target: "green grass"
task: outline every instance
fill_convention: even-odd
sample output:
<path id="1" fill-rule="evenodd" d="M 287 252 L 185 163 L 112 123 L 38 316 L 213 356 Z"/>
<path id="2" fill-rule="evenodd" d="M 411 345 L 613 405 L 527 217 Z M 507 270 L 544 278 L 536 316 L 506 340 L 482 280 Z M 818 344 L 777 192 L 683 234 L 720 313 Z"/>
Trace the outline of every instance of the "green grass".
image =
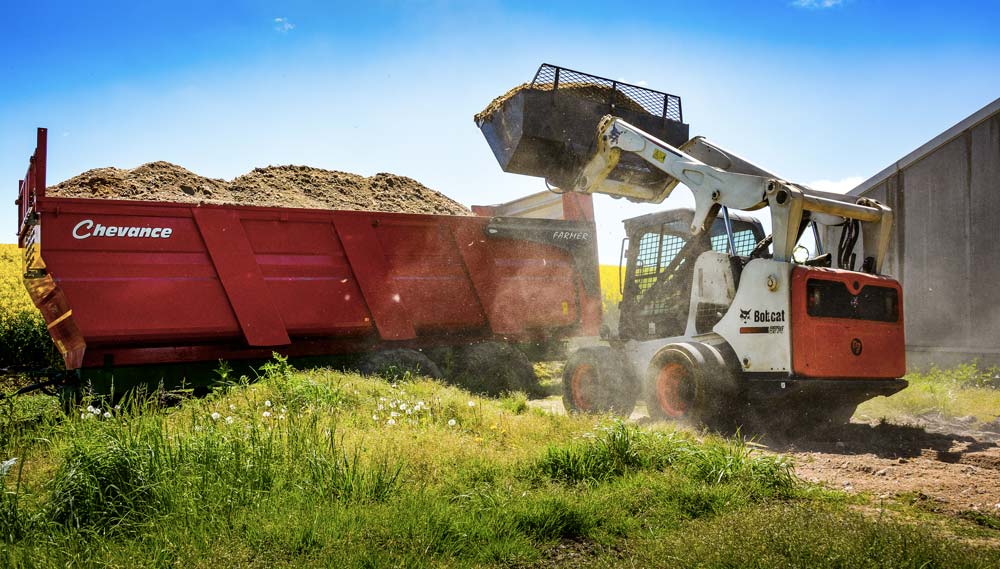
<path id="1" fill-rule="evenodd" d="M 907 388 L 888 398 L 882 397 L 871 400 L 860 405 L 855 416 L 864 419 L 895 418 L 908 418 L 931 414 L 939 414 L 947 418 L 972 417 L 979 423 L 987 423 L 1000 417 L 1000 370 L 995 367 L 984 368 L 973 362 L 948 369 L 932 368 L 925 372 L 912 372 L 905 377 L 911 383 Z"/>
<path id="2" fill-rule="evenodd" d="M 606 417 L 558 416 L 528 409 L 523 394 L 487 400 L 433 381 L 403 375 L 395 383 L 327 370 L 299 372 L 276 360 L 256 384 L 240 385 L 166 409 L 138 401 L 116 408 L 91 400 L 68 416 L 61 415 L 51 397 L 24 397 L 0 407 L 0 463 L 18 457 L 4 471 L 0 502 L 0 566 L 371 567 L 402 566 L 553 566 L 575 551 L 575 560 L 592 566 L 759 567 L 988 567 L 1000 564 L 1000 551 L 919 526 L 856 512 L 854 502 L 796 481 L 785 458 L 762 453 L 741 439 L 700 438 L 662 423 L 638 427 Z M 957 520 L 993 536 L 992 520 Z"/>

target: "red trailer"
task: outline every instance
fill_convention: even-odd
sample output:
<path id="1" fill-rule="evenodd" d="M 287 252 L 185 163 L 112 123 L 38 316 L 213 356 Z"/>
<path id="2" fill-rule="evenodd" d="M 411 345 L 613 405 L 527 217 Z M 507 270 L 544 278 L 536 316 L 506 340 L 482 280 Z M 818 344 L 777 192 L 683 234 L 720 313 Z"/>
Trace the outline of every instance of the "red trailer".
<path id="1" fill-rule="evenodd" d="M 496 216 L 496 208 L 475 208 L 476 217 L 49 197 L 45 195 L 46 131 L 39 128 L 37 146 L 26 176 L 19 184 L 19 245 L 24 249 L 25 283 L 69 369 L 85 378 L 108 377 L 137 365 L 148 380 L 152 370 L 172 369 L 183 377 L 195 362 L 266 359 L 274 352 L 294 357 L 464 346 L 477 343 L 536 341 L 575 335 L 596 335 L 601 315 L 593 213 L 589 196 L 570 195 L 558 198 L 563 220 Z"/>

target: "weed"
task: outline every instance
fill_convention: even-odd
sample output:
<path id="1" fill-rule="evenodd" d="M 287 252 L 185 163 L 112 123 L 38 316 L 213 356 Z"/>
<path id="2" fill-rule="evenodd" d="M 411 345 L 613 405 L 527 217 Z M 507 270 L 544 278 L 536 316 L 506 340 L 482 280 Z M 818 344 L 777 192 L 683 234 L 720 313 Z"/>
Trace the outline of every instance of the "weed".
<path id="1" fill-rule="evenodd" d="M 71 527 L 104 530 L 141 521 L 154 512 L 160 504 L 157 475 L 163 470 L 158 455 L 150 452 L 137 440 L 113 429 L 102 429 L 94 436 L 74 440 L 55 475 L 51 500 L 51 517 L 55 522 Z"/>

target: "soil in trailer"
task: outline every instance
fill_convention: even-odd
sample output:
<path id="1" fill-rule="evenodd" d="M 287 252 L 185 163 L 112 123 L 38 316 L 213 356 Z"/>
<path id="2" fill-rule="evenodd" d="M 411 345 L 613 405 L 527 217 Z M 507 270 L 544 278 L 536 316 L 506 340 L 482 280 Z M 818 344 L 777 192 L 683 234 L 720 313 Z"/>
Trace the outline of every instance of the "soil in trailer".
<path id="1" fill-rule="evenodd" d="M 203 203 L 319 209 L 353 210 L 455 215 L 472 215 L 465 206 L 411 178 L 387 173 L 381 173 L 367 177 L 352 173 L 328 170 L 306 166 L 273 166 L 258 168 L 231 181 L 204 177 L 169 162 L 158 161 L 145 164 L 132 169 L 100 168 L 87 171 L 47 189 L 48 195 L 62 197 Z"/>

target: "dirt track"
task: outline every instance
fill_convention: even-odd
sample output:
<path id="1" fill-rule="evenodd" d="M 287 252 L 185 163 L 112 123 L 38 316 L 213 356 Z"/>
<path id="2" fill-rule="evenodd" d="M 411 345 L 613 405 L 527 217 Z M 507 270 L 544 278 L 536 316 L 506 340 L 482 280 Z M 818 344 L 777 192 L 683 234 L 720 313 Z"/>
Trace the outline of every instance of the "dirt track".
<path id="1" fill-rule="evenodd" d="M 928 508 L 955 513 L 974 510 L 1000 515 L 1000 425 L 991 425 L 989 430 L 974 430 L 968 423 L 935 417 L 923 417 L 882 424 L 855 423 L 808 438 L 781 439 L 766 435 L 758 439 L 763 449 L 784 454 L 794 459 L 796 475 L 803 480 L 850 492 L 865 492 L 877 497 L 909 496 L 924 503 Z M 530 406 L 558 413 L 565 412 L 560 397 L 554 396 L 529 402 Z M 640 422 L 649 421 L 641 404 L 629 419 Z"/>
<path id="2" fill-rule="evenodd" d="M 974 430 L 958 422 L 926 420 L 913 420 L 914 426 L 853 423 L 840 429 L 806 440 L 765 442 L 769 449 L 788 454 L 795 459 L 797 475 L 804 480 L 819 483 L 850 492 L 863 492 L 886 497 L 910 494 L 915 499 L 928 501 L 931 508 L 954 512 L 976 510 L 1000 514 L 1000 433 Z"/>

